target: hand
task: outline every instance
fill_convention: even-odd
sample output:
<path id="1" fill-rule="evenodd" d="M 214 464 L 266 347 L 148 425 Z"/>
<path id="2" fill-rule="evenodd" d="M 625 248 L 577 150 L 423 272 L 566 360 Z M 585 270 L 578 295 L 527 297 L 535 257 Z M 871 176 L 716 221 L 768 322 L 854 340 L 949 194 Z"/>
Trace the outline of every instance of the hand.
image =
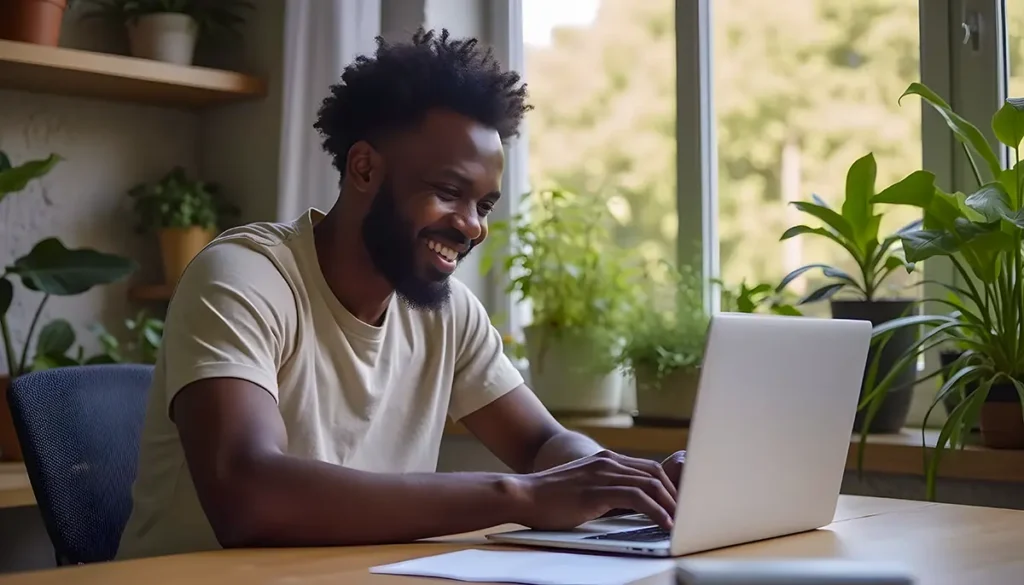
<path id="1" fill-rule="evenodd" d="M 661 464 L 662 469 L 671 482 L 675 484 L 677 488 L 680 487 L 678 483 L 682 478 L 682 472 L 685 462 L 686 451 L 682 450 L 673 454 L 664 460 Z"/>
<path id="2" fill-rule="evenodd" d="M 650 460 L 632 458 L 608 451 L 603 452 L 537 473 L 519 476 L 518 484 L 522 489 L 522 509 L 517 522 L 531 528 L 543 530 L 568 530 L 604 515 L 613 509 L 626 509 L 645 514 L 663 528 L 670 529 L 675 511 L 676 487 L 666 474 L 662 465 Z"/>

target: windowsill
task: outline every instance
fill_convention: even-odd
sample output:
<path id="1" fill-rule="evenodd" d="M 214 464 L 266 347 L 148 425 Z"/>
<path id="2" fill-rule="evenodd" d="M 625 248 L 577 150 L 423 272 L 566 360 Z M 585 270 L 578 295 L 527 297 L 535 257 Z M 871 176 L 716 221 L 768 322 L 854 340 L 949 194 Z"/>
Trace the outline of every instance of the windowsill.
<path id="1" fill-rule="evenodd" d="M 568 429 L 585 434 L 609 449 L 626 453 L 652 453 L 667 454 L 685 448 L 688 430 L 681 428 L 635 427 L 627 417 L 604 422 L 564 423 Z M 1024 451 L 992 449 L 981 446 L 968 446 L 961 450 L 947 449 L 943 454 L 938 473 L 941 478 L 964 480 L 1024 483 Z M 908 428 L 898 434 L 869 436 L 864 455 L 863 472 L 924 477 L 925 463 L 922 454 L 922 438 L 920 429 Z M 860 435 L 852 435 L 846 466 L 847 470 L 856 471 Z M 468 430 L 460 424 L 449 422 L 445 430 L 445 436 L 469 436 Z M 924 440 L 928 453 L 932 454 L 938 435 L 938 430 L 926 430 Z"/>

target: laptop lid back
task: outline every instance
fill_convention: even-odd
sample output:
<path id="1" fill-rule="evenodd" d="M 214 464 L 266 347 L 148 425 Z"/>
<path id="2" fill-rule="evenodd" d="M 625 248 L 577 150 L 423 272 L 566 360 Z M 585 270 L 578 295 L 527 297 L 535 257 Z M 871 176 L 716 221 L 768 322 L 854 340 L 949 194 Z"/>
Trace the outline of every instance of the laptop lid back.
<path id="1" fill-rule="evenodd" d="M 723 313 L 714 315 L 709 328 L 699 390 L 687 442 L 687 455 L 672 541 L 672 554 L 679 555 L 805 531 L 829 524 L 834 516 L 846 461 L 870 342 L 871 324 L 863 321 Z"/>

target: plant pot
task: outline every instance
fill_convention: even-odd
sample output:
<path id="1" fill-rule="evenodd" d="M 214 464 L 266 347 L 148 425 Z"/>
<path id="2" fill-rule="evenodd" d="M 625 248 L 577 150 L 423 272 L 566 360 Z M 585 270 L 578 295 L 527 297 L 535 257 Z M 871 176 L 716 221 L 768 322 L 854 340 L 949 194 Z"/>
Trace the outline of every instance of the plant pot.
<path id="1" fill-rule="evenodd" d="M 0 461 L 23 461 L 22 453 L 19 441 L 15 430 L 7 396 L 10 380 L 9 376 L 0 376 Z"/>
<path id="2" fill-rule="evenodd" d="M 899 432 L 905 425 L 910 409 L 916 377 L 916 362 L 912 362 L 905 367 L 894 380 L 867 432 L 871 434 L 886 434 Z M 916 313 L 915 302 L 908 300 L 891 300 L 859 301 L 831 300 L 832 318 L 840 319 L 866 320 L 876 326 L 898 318 Z M 875 382 L 879 382 L 891 373 L 899 360 L 918 339 L 918 332 L 913 328 L 907 327 L 896 330 L 882 350 Z M 867 408 L 857 411 L 853 432 L 862 433 Z M 878 349 L 873 346 L 869 351 L 865 369 L 865 382 L 867 373 Z M 866 392 L 862 386 L 861 398 Z"/>
<path id="3" fill-rule="evenodd" d="M 658 379 L 655 369 L 649 368 L 637 368 L 636 376 L 637 415 L 633 419 L 637 426 L 654 426 L 685 427 L 690 424 L 698 390 L 700 370 L 696 368 L 678 369 Z"/>
<path id="4" fill-rule="evenodd" d="M 0 6 L 0 38 L 29 43 L 52 46 L 58 46 L 65 11 L 67 6 L 67 0 L 5 0 Z"/>
<path id="5" fill-rule="evenodd" d="M 198 23 L 189 15 L 177 13 L 156 13 L 140 17 L 127 25 L 131 52 L 132 56 L 182 65 L 191 65 L 198 36 Z"/>
<path id="6" fill-rule="evenodd" d="M 1014 385 L 1010 384 L 994 385 L 990 390 L 981 408 L 980 419 L 980 426 L 982 442 L 986 447 L 997 449 L 1024 449 L 1024 410 L 1022 410 L 1021 400 Z"/>
<path id="7" fill-rule="evenodd" d="M 624 384 L 622 373 L 613 367 L 602 368 L 594 364 L 611 361 L 610 356 L 598 355 L 600 351 L 590 339 L 582 335 L 571 333 L 555 334 L 547 328 L 534 325 L 525 328 L 524 332 L 532 389 L 551 414 L 562 416 L 611 416 L 620 412 L 622 391 Z"/>
<path id="8" fill-rule="evenodd" d="M 165 283 L 172 285 L 176 284 L 191 260 L 213 240 L 215 234 L 211 230 L 196 226 L 185 228 L 164 228 L 159 231 L 160 248 L 164 271 Z"/>

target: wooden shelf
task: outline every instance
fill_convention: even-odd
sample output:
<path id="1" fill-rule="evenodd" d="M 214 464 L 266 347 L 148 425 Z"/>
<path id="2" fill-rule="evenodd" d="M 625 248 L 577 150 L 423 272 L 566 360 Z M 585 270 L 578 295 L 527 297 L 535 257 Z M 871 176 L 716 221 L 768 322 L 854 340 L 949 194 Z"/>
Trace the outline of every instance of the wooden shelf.
<path id="1" fill-rule="evenodd" d="M 587 435 L 608 449 L 633 454 L 668 454 L 686 448 L 688 431 L 683 428 L 634 427 L 630 420 L 593 423 L 562 422 L 567 428 Z M 967 446 L 963 449 L 948 449 L 943 452 L 938 472 L 939 477 L 960 480 L 1024 483 L 1024 451 L 992 449 L 979 446 Z M 863 467 L 863 472 L 904 475 L 923 477 L 925 468 L 922 447 L 922 435 L 920 429 L 906 429 L 898 434 L 869 436 L 865 449 Z M 860 437 L 856 434 L 851 436 L 846 469 L 856 471 Z M 463 425 L 449 421 L 444 432 L 449 436 L 471 436 Z M 925 432 L 924 443 L 929 455 L 933 452 L 939 432 L 930 430 Z"/>
<path id="2" fill-rule="evenodd" d="M 36 502 L 24 464 L 19 462 L 5 462 L 0 464 L 0 508 L 7 508 L 27 506 L 34 506 Z"/>
<path id="3" fill-rule="evenodd" d="M 130 299 L 136 301 L 157 301 L 164 302 L 169 301 L 174 290 L 174 285 L 159 284 L 157 285 L 135 285 L 130 288 L 128 294 Z"/>
<path id="4" fill-rule="evenodd" d="M 266 94 L 266 85 L 263 80 L 241 73 L 196 67 L 189 67 L 138 58 L 4 40 L 0 40 L 0 88 L 63 95 L 70 95 L 167 106 L 197 108 L 258 98 Z"/>

